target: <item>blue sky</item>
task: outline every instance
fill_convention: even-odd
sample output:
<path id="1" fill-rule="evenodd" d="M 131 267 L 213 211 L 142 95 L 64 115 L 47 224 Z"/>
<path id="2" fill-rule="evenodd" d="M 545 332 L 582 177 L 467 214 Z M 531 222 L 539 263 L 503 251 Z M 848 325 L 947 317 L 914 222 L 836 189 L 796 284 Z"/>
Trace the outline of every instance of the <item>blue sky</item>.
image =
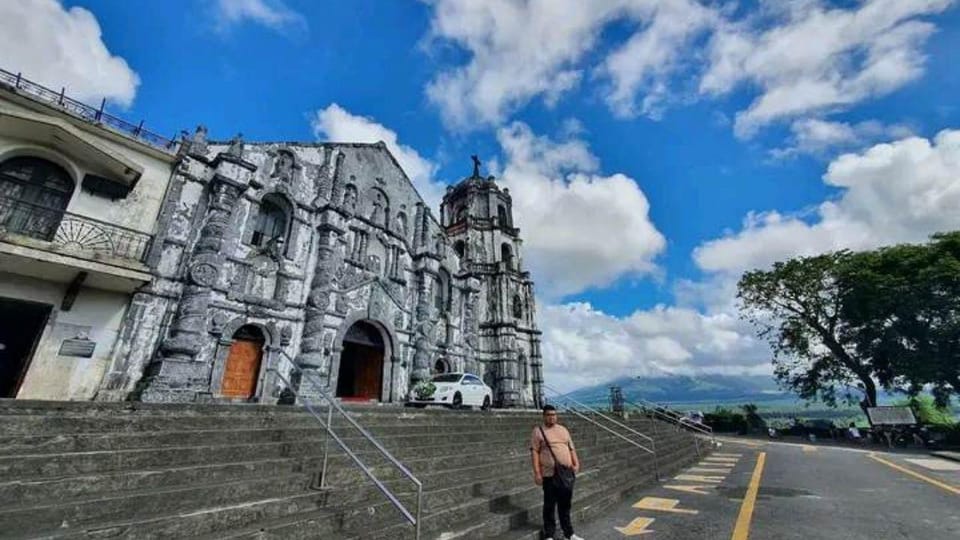
<path id="1" fill-rule="evenodd" d="M 469 154 L 476 153 L 510 187 L 526 243 L 526 261 L 536 280 L 549 371 L 563 387 L 597 382 L 627 373 L 769 373 L 769 351 L 737 317 L 732 292 L 739 273 L 785 257 L 847 247 L 855 249 L 924 238 L 937 230 L 960 227 L 955 202 L 960 202 L 960 106 L 960 74 L 954 57 L 960 48 L 960 11 L 952 0 L 790 1 L 776 2 L 671 0 L 539 1 L 400 1 L 190 0 L 123 2 L 107 0 L 9 0 L 0 7 L 0 66 L 96 102 L 107 95 L 114 110 L 167 136 L 204 122 L 214 138 L 226 139 L 241 131 L 248 140 L 385 139 L 428 197 L 470 172 Z"/>

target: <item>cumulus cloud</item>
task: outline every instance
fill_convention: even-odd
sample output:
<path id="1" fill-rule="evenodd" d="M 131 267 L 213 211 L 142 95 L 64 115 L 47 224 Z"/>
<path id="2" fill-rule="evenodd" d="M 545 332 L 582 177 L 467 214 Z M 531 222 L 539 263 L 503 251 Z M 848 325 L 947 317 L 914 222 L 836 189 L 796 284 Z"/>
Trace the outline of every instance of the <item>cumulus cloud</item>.
<path id="1" fill-rule="evenodd" d="M 302 15 L 290 8 L 282 0 L 217 0 L 216 11 L 217 27 L 223 31 L 235 26 L 249 21 L 277 31 L 287 29 L 305 29 L 307 25 L 306 20 Z"/>
<path id="2" fill-rule="evenodd" d="M 921 46 L 935 29 L 934 25 L 918 18 L 943 11 L 953 0 L 869 0 L 848 9 L 826 7 L 819 1 L 788 2 L 740 21 L 725 20 L 712 37 L 709 48 L 709 66 L 700 83 L 700 91 L 709 94 L 724 94 L 746 82 L 759 88 L 759 94 L 746 110 L 738 113 L 734 129 L 739 136 L 748 137 L 763 125 L 779 119 L 795 117 L 815 111 L 848 106 L 874 96 L 887 94 L 922 75 L 925 59 Z"/>
<path id="3" fill-rule="evenodd" d="M 129 107 L 134 100 L 140 79 L 123 58 L 112 54 L 103 41 L 101 29 L 96 17 L 89 11 L 80 7 L 64 8 L 57 0 L 7 0 L 0 3 L 0 66 L 9 71 L 22 73 L 25 77 L 54 89 L 66 87 L 68 94 L 78 100 L 98 103 L 103 97 L 122 107 Z"/>
<path id="4" fill-rule="evenodd" d="M 614 317 L 599 310 L 587 303 L 570 303 L 563 305 L 547 305 L 540 310 L 539 319 L 543 334 L 542 352 L 549 361 L 544 366 L 547 382 L 562 391 L 579 387 L 603 383 L 618 377 L 633 376 L 693 375 L 700 373 L 746 374 L 770 374 L 769 352 L 765 344 L 752 336 L 752 329 L 731 313 L 704 314 L 692 308 L 657 306 L 649 310 L 641 310 L 625 317 Z"/>
<path id="5" fill-rule="evenodd" d="M 593 46 L 603 25 L 622 7 L 616 1 L 584 2 L 577 0 L 524 1 L 498 0 L 467 1 L 451 0 L 428 0 L 434 9 L 430 35 L 431 40 L 449 42 L 471 53 L 470 61 L 465 65 L 441 72 L 427 87 L 427 95 L 440 109 L 449 125 L 465 129 L 475 122 L 497 123 L 516 107 L 538 96 L 554 102 L 581 79 L 582 69 L 574 67 Z"/>
<path id="6" fill-rule="evenodd" d="M 842 150 L 858 150 L 877 141 L 908 137 L 912 134 L 909 127 L 902 125 L 886 125 L 877 121 L 867 121 L 856 123 L 837 122 L 813 118 L 808 118 L 794 121 L 791 127 L 792 134 L 788 146 L 770 150 L 771 156 L 778 159 L 794 157 L 803 154 L 822 156 Z"/>
<path id="7" fill-rule="evenodd" d="M 623 375 L 695 374 L 700 373 L 757 374 L 770 373 L 770 351 L 765 343 L 755 337 L 753 328 L 738 318 L 735 296 L 737 280 L 743 271 L 767 267 L 777 260 L 841 249 L 867 249 L 903 242 L 923 242 L 934 232 L 960 229 L 960 130 L 944 130 L 931 139 L 910 136 L 837 157 L 828 165 L 823 181 L 840 190 L 839 195 L 795 215 L 772 211 L 748 213 L 741 230 L 702 244 L 692 253 L 696 263 L 707 275 L 702 281 L 680 281 L 675 288 L 676 306 L 659 306 L 621 318 L 610 316 L 587 304 L 544 305 L 540 312 L 546 371 L 552 381 L 570 388 L 601 383 Z"/>
<path id="8" fill-rule="evenodd" d="M 603 287 L 626 275 L 648 274 L 656 269 L 654 259 L 665 247 L 665 239 L 649 218 L 649 203 L 636 181 L 622 174 L 604 175 L 598 173 L 599 162 L 581 139 L 558 141 L 535 134 L 526 124 L 515 122 L 497 131 L 497 137 L 505 156 L 505 163 L 501 176 L 513 199 L 513 213 L 524 237 L 524 257 L 526 264 L 535 273 L 540 291 L 550 298 L 578 292 L 590 287 Z"/>
<path id="9" fill-rule="evenodd" d="M 960 228 L 960 215 L 956 210 L 960 204 L 960 130 L 944 130 L 931 139 L 912 137 L 877 145 L 861 152 L 842 155 L 831 162 L 823 178 L 826 183 L 841 190 L 837 198 L 825 201 L 803 214 L 794 215 L 771 211 L 748 214 L 740 231 L 701 244 L 694 252 L 694 258 L 699 267 L 710 272 L 738 273 L 749 269 L 766 267 L 776 261 L 799 255 L 809 255 L 839 249 L 867 249 L 895 243 L 924 241 L 931 233 Z"/>
<path id="10" fill-rule="evenodd" d="M 634 117 L 637 113 L 657 118 L 672 92 L 671 83 L 672 76 L 684 61 L 690 61 L 684 55 L 694 38 L 717 24 L 720 16 L 717 12 L 700 4 L 694 0 L 672 0 L 665 2 L 633 2 L 632 14 L 642 21 L 643 28 L 636 32 L 623 44 L 609 54 L 599 68 L 598 73 L 609 78 L 611 86 L 605 96 L 606 102 L 615 114 L 622 117 Z M 641 96 L 638 109 L 636 96 Z"/>
<path id="11" fill-rule="evenodd" d="M 721 96 L 743 87 L 756 95 L 748 107 L 737 114 L 733 125 L 738 136 L 751 137 L 760 127 L 776 121 L 817 117 L 893 91 L 918 78 L 925 68 L 923 45 L 936 28 L 928 18 L 945 10 L 955 0 L 868 0 L 837 8 L 819 0 L 765 3 L 754 9 L 732 9 L 732 5 L 702 0 L 608 0 L 584 3 L 574 0 L 494 0 L 486 1 L 426 0 L 433 8 L 429 43 L 451 44 L 466 54 L 466 62 L 443 70 L 427 85 L 427 94 L 450 126 L 460 129 L 503 122 L 513 111 L 538 98 L 549 106 L 581 82 L 601 81 L 600 93 L 614 114 L 625 118 L 640 114 L 656 118 L 671 101 Z M 616 31 L 599 38 L 613 24 L 628 28 L 625 36 Z"/>
<path id="12" fill-rule="evenodd" d="M 420 155 L 414 148 L 399 143 L 397 133 L 368 117 L 355 115 L 334 103 L 316 112 L 311 124 L 316 137 L 336 142 L 354 142 L 369 143 L 384 142 L 410 179 L 426 203 L 437 213 L 446 185 L 433 179 L 436 168 L 436 164 Z"/>

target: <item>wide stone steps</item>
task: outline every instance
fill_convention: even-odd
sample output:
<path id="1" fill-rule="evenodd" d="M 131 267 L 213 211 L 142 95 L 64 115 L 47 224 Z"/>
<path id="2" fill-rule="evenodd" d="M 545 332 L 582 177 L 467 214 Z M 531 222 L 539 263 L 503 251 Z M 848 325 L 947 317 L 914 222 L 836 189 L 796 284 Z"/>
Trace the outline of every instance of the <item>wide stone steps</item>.
<path id="1" fill-rule="evenodd" d="M 0 522 L 12 523 L 23 531 L 29 524 L 46 523 L 57 523 L 75 526 L 118 519 L 127 516 L 159 513 L 181 513 L 205 504 L 227 506 L 248 501 L 251 497 L 280 500 L 288 496 L 297 496 L 308 490 L 312 479 L 310 474 L 299 474 L 205 485 L 210 479 L 200 479 L 201 483 L 187 488 L 143 489 L 136 491 L 115 493 L 110 497 L 22 508 L 8 507 L 0 512 Z M 498 487 L 504 485 L 517 477 L 529 478 L 528 452 L 519 451 L 510 456 L 501 455 L 493 476 L 489 464 L 437 472 L 421 476 L 427 492 L 424 499 L 426 512 L 435 512 L 458 501 L 463 493 L 459 486 L 470 481 L 474 494 L 493 495 Z M 339 490 L 325 500 L 340 506 L 355 504 L 374 499 L 374 507 L 381 506 L 381 514 L 391 510 L 376 488 L 367 483 Z M 597 447 L 583 447 L 585 453 L 601 456 L 600 463 L 615 462 L 637 452 L 635 448 L 620 440 Z M 411 483 L 397 480 L 388 483 L 412 509 L 414 505 Z M 460 457 L 469 465 L 478 456 L 467 454 Z"/>
<path id="2" fill-rule="evenodd" d="M 0 538 L 364 538 L 412 538 L 412 528 L 326 433 L 311 414 L 298 407 L 30 402 L 0 401 Z M 540 490 L 531 481 L 528 440 L 539 419 L 537 412 L 428 410 L 362 406 L 349 408 L 349 414 L 423 482 L 423 538 L 490 538 L 539 521 Z M 589 493 L 594 501 L 649 481 L 655 471 L 652 457 L 620 438 L 570 413 L 562 419 L 573 435 L 585 464 L 578 483 L 578 496 Z M 417 493 L 413 485 L 344 419 L 333 415 L 333 430 L 412 512 Z M 624 421 L 635 429 L 655 437 L 661 471 L 693 461 L 697 451 L 689 434 L 641 417 Z M 325 489 L 318 489 L 325 444 L 330 448 Z M 651 443 L 626 432 L 625 436 L 649 447 Z"/>

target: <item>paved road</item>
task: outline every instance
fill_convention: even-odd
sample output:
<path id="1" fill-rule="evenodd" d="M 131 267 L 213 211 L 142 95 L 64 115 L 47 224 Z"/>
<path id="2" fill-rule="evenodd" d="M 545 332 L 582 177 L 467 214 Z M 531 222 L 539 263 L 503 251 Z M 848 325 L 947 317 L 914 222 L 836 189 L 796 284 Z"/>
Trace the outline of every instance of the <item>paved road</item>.
<path id="1" fill-rule="evenodd" d="M 924 454 L 894 454 L 857 449 L 771 442 L 737 441 L 727 438 L 719 452 L 613 509 L 606 515 L 576 530 L 586 540 L 633 538 L 671 540 L 828 540 L 907 539 L 928 540 L 960 539 L 960 464 Z"/>

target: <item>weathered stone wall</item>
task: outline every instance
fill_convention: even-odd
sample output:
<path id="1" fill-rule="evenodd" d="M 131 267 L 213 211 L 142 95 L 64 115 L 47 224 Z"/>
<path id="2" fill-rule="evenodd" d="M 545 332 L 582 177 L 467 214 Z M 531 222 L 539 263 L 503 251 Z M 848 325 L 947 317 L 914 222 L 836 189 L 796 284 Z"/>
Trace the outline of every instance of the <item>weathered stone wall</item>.
<path id="1" fill-rule="evenodd" d="M 173 179 L 153 259 L 158 277 L 134 302 L 142 318 L 125 326 L 125 343 L 133 343 L 120 368 L 105 385 L 105 396 L 134 391 L 136 396 L 150 401 L 189 401 L 217 397 L 233 332 L 245 324 L 260 327 L 266 339 L 265 356 L 256 393 L 261 402 L 276 399 L 281 383 L 269 374 L 275 366 L 285 373 L 291 360 L 315 373 L 325 383 L 335 388 L 345 332 L 356 321 L 370 321 L 384 334 L 385 354 L 382 401 L 401 401 L 415 381 L 429 376 L 436 361 L 442 358 L 450 369 L 483 372 L 477 322 L 483 317 L 478 279 L 459 275 L 460 262 L 441 227 L 383 144 L 291 144 L 251 144 L 230 156 L 227 145 L 195 145 L 182 162 Z M 265 200 L 282 202 L 289 225 L 282 245 L 252 246 L 252 230 Z M 309 383 L 300 389 L 309 394 Z"/>

